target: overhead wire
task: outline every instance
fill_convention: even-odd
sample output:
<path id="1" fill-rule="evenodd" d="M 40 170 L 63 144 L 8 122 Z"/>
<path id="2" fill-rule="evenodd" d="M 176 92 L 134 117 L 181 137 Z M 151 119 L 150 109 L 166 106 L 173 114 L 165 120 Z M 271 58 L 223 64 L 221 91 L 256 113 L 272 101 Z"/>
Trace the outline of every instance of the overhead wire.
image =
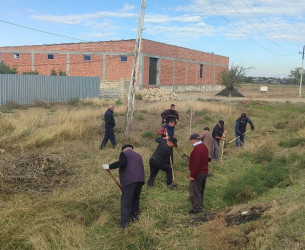
<path id="1" fill-rule="evenodd" d="M 230 24 L 237 30 L 251 41 L 258 46 L 267 51 L 270 53 L 280 56 L 287 56 L 289 55 L 280 54 L 269 49 L 265 47 L 249 36 L 244 32 L 242 32 L 238 27 L 237 29 L 236 25 L 232 24 L 230 20 L 222 14 L 215 8 L 214 7 L 209 1 L 210 0 L 205 0 L 206 4 L 207 2 L 209 6 L 224 19 Z"/>
<path id="2" fill-rule="evenodd" d="M 6 21 L 0 19 L 0 22 L 7 24 L 8 24 L 22 28 L 31 30 L 39 32 L 44 33 L 51 35 L 58 36 L 58 37 L 67 38 L 73 40 L 84 42 L 89 42 L 84 40 L 71 37 L 62 35 L 59 34 L 46 31 L 37 29 L 22 25 Z"/>
<path id="3" fill-rule="evenodd" d="M 248 23 L 256 30 L 257 30 L 258 33 L 263 36 L 271 42 L 280 48 L 286 50 L 287 52 L 287 49 L 283 47 L 271 39 L 263 33 L 256 28 L 254 24 L 253 24 L 238 10 L 228 1 L 225 3 L 227 3 L 233 8 L 236 13 L 237 13 Z"/>

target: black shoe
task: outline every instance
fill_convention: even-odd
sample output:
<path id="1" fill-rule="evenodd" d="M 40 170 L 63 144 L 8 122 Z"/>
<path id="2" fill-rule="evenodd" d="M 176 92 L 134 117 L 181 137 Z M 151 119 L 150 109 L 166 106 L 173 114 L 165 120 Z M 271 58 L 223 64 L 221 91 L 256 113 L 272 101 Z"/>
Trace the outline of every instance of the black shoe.
<path id="1" fill-rule="evenodd" d="M 189 214 L 197 214 L 202 213 L 202 211 L 198 211 L 193 209 L 189 211 Z"/>
<path id="2" fill-rule="evenodd" d="M 178 187 L 177 186 L 177 184 L 175 183 L 173 183 L 167 186 L 167 187 L 171 189 Z"/>

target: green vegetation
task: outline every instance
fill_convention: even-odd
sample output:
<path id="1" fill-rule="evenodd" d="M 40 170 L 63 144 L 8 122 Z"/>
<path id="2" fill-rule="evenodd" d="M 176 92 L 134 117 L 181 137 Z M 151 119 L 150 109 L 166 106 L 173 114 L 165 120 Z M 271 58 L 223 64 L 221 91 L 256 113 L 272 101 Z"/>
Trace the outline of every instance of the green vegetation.
<path id="1" fill-rule="evenodd" d="M 16 67 L 12 68 L 9 68 L 11 67 L 4 64 L 1 60 L 0 65 L 0 74 L 18 74 L 17 68 Z"/>
<path id="2" fill-rule="evenodd" d="M 125 103 L 115 105 L 117 147 L 113 150 L 109 144 L 100 152 L 99 146 L 103 136 L 103 116 L 108 104 L 98 99 L 70 104 L 54 104 L 51 109 L 46 109 L 44 103 L 37 101 L 35 108 L 29 106 L 26 111 L 15 109 L 12 102 L 10 113 L 0 113 L 0 244 L 2 249 L 301 249 L 305 248 L 305 196 L 304 179 L 305 173 L 304 124 L 294 122 L 303 119 L 302 112 L 305 106 L 298 104 L 268 104 L 257 102 L 247 102 L 235 104 L 211 103 L 200 101 L 182 101 L 176 104 L 180 117 L 175 133 L 180 151 L 189 155 L 193 147 L 188 139 L 192 109 L 192 132 L 201 131 L 204 125 L 213 128 L 221 117 L 225 122 L 228 141 L 235 137 L 234 128 L 236 118 L 244 111 L 254 122 L 255 130 L 247 133 L 245 147 L 236 149 L 234 143 L 230 144 L 225 148 L 223 161 L 219 162 L 212 161 L 209 166 L 211 174 L 208 178 L 205 195 L 204 213 L 199 215 L 189 215 L 190 203 L 188 193 L 188 164 L 181 159 L 181 155 L 174 148 L 174 174 L 178 187 L 174 190 L 167 189 L 164 173 L 160 171 L 153 188 L 148 190 L 143 186 L 140 203 L 141 212 L 140 220 L 123 231 L 119 228 L 120 208 L 120 192 L 108 174 L 101 167 L 103 163 L 111 163 L 118 160 L 123 145 L 130 142 L 142 156 L 147 180 L 149 173 L 149 160 L 157 145 L 153 139 L 157 136 L 155 132 L 160 126 L 160 110 L 168 108 L 168 103 L 148 103 L 137 99 L 135 107 L 135 118 L 130 136 L 126 138 L 122 134 L 125 118 Z M 42 171 L 58 184 L 53 186 L 44 182 L 40 183 L 36 174 Z M 118 170 L 112 170 L 113 175 L 118 179 Z M 55 165 L 61 167 L 52 171 Z M 46 161 L 39 161 L 45 156 Z M 246 211 L 247 217 L 241 214 Z"/>

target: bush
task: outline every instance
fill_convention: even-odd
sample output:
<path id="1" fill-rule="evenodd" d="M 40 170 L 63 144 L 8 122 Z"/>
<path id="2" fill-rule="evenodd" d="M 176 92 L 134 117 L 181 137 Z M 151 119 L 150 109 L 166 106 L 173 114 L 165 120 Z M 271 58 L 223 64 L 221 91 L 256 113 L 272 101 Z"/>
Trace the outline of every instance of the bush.
<path id="1" fill-rule="evenodd" d="M 136 100 L 142 100 L 142 95 L 140 94 L 136 94 L 135 97 Z"/>
<path id="2" fill-rule="evenodd" d="M 78 98 L 74 98 L 70 99 L 68 102 L 67 100 L 67 104 L 72 106 L 79 105 L 80 101 L 80 99 Z"/>
<path id="3" fill-rule="evenodd" d="M 39 75 L 39 72 L 35 71 L 26 71 L 21 74 L 23 75 Z"/>

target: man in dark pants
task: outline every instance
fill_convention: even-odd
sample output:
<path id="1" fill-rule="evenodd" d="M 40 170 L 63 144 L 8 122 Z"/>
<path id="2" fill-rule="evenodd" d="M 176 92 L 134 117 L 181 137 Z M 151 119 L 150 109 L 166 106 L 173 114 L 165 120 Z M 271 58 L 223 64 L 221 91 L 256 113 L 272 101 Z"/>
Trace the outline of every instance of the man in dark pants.
<path id="1" fill-rule="evenodd" d="M 167 185 L 169 188 L 173 188 L 177 186 L 177 184 L 173 182 L 172 166 L 173 162 L 173 147 L 177 146 L 176 142 L 177 142 L 176 138 L 162 137 L 164 138 L 158 138 L 155 140 L 158 144 L 158 145 L 154 153 L 150 159 L 149 163 L 150 165 L 150 176 L 148 180 L 147 187 L 148 189 L 152 187 L 154 183 L 154 181 L 160 169 L 166 173 Z"/>
<path id="2" fill-rule="evenodd" d="M 122 147 L 122 151 L 119 158 L 119 161 L 113 163 L 109 165 L 107 164 L 103 164 L 103 169 L 112 169 L 119 168 L 120 181 L 122 189 L 121 204 L 121 227 L 124 228 L 128 226 L 129 220 L 138 220 L 139 214 L 139 202 L 141 190 L 145 180 L 144 167 L 142 157 L 137 153 L 133 150 L 133 146 L 128 144 Z"/>
<path id="3" fill-rule="evenodd" d="M 240 117 L 236 120 L 235 130 L 236 134 L 236 137 L 240 136 L 238 137 L 240 138 L 236 139 L 236 147 L 239 147 L 243 145 L 245 140 L 245 136 L 244 134 L 246 131 L 246 127 L 248 122 L 251 126 L 251 130 L 254 130 L 254 126 L 250 118 L 247 117 L 245 113 L 242 113 Z"/>
<path id="4" fill-rule="evenodd" d="M 171 120 L 174 120 L 175 121 L 175 125 L 179 120 L 179 116 L 178 113 L 175 109 L 175 104 L 171 104 L 171 105 L 170 109 L 166 110 L 162 113 L 161 112 L 162 123 L 167 123 Z"/>
<path id="5" fill-rule="evenodd" d="M 201 139 L 199 134 L 195 133 L 190 136 L 190 140 L 193 145 L 193 150 L 190 155 L 189 162 L 189 168 L 190 174 L 189 178 L 190 182 L 189 191 L 190 198 L 192 205 L 192 209 L 188 212 L 191 214 L 201 213 L 203 208 L 204 194 L 205 187 L 208 174 L 208 150 L 205 144 L 202 143 Z"/>
<path id="6" fill-rule="evenodd" d="M 224 122 L 223 120 L 219 120 L 218 124 L 214 127 L 212 134 L 214 146 L 214 150 L 213 157 L 216 161 L 219 161 L 219 144 L 220 140 L 226 141 L 225 140 L 225 138 L 221 136 L 226 133 L 224 130 Z"/>
<path id="7" fill-rule="evenodd" d="M 100 147 L 101 150 L 105 147 L 109 139 L 111 143 L 113 148 L 115 148 L 116 144 L 116 142 L 114 132 L 115 122 L 113 114 L 114 110 L 114 106 L 109 104 L 108 109 L 105 113 L 104 117 L 105 123 L 105 135 Z"/>

